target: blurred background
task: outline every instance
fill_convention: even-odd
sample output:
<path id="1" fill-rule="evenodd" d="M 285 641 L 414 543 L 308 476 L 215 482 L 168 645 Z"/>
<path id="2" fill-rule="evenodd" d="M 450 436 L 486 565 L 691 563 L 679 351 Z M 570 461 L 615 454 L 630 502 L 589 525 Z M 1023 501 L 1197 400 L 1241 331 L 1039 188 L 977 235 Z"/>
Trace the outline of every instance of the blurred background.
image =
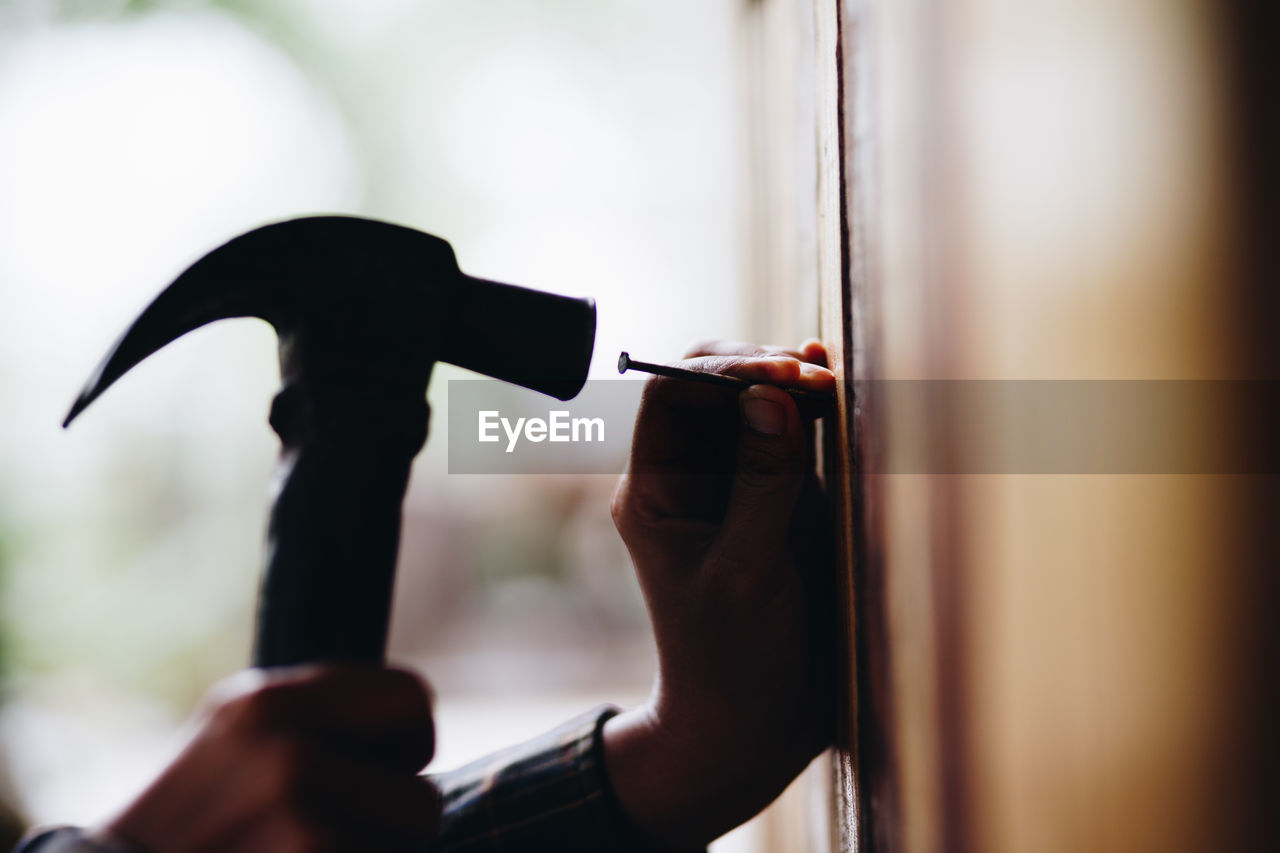
<path id="1" fill-rule="evenodd" d="M 66 434 L 57 428 L 66 408 L 108 346 L 158 290 L 201 254 L 249 227 L 295 215 L 335 211 L 393 220 L 448 238 L 468 274 L 597 299 L 600 321 L 593 376 L 609 376 L 620 348 L 657 361 L 675 358 L 693 339 L 740 336 L 741 134 L 734 47 L 739 5 L 731 0 L 488 0 L 463 3 L 434 0 L 0 0 L 0 758 L 0 796 L 24 821 L 88 823 L 104 816 L 138 790 L 182 741 L 182 724 L 208 686 L 247 662 L 268 480 L 278 445 L 265 420 L 277 382 L 273 332 L 256 320 L 217 324 L 186 337 L 132 372 Z M 445 381 L 462 373 L 441 367 L 431 388 L 435 427 L 407 498 L 391 657 L 427 673 L 438 691 L 439 769 L 535 734 L 602 701 L 630 704 L 645 697 L 653 671 L 650 631 L 628 559 L 607 515 L 613 477 L 458 476 L 445 473 Z M 747 849 L 749 829 L 719 849 Z"/>
<path id="2" fill-rule="evenodd" d="M 918 422 L 867 392 L 878 379 L 1227 380 L 1276 377 L 1276 139 L 1271 6 L 1239 0 L 647 0 L 167 0 L 0 0 L 0 797 L 21 821 L 92 822 L 123 802 L 165 763 L 203 690 L 247 661 L 268 481 L 277 448 L 265 418 L 277 384 L 273 335 L 264 323 L 224 323 L 193 333 L 132 372 L 66 434 L 56 424 L 108 345 L 175 273 L 227 238 L 270 220 L 318 212 L 352 213 L 398 221 L 450 239 L 467 273 L 597 299 L 601 311 L 594 377 L 612 376 L 617 352 L 670 360 L 695 338 L 799 339 L 822 328 L 842 390 L 826 458 L 842 532 L 841 740 L 765 818 L 722 840 L 716 851 L 1273 851 L 1275 739 L 1275 475 L 872 475 L 860 463 L 907 441 Z M 652 677 L 651 637 L 627 558 L 607 516 L 612 477 L 448 475 L 446 382 L 461 371 L 440 369 L 431 390 L 435 426 L 409 494 L 391 656 L 426 673 L 437 686 L 441 770 L 534 734 L 599 703 L 641 701 Z M 1271 439 L 1233 407 L 1187 405 L 1169 413 L 1167 431 L 1199 449 L 1271 447 Z M 926 448 L 940 460 L 971 456 L 970 434 L 1001 447 L 1021 423 L 995 406 Z"/>

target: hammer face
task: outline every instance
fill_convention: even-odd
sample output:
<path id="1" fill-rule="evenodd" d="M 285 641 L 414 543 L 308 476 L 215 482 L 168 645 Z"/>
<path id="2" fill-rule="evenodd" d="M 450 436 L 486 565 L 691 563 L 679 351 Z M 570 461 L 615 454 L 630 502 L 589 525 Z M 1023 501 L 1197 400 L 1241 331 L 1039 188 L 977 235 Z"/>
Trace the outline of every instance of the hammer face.
<path id="1" fill-rule="evenodd" d="M 439 330 L 439 359 L 477 372 L 565 400 L 575 397 L 585 383 L 593 352 L 596 323 L 595 300 L 562 296 L 464 276 L 448 324 Z"/>

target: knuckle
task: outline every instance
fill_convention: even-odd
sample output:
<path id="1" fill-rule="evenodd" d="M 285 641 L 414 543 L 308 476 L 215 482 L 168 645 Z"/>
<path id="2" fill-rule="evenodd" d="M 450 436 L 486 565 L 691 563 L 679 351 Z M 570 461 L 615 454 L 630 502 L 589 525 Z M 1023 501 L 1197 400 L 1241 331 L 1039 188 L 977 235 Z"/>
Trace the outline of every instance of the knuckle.
<path id="1" fill-rule="evenodd" d="M 796 456 L 785 448 L 769 447 L 758 447 L 741 455 L 738 462 L 736 477 L 740 485 L 753 491 L 791 489 L 799 483 L 801 469 Z"/>
<path id="2" fill-rule="evenodd" d="M 295 816 L 290 823 L 286 848 L 291 853 L 328 853 L 336 849 L 329 839 L 326 833 L 307 819 Z"/>
<path id="3" fill-rule="evenodd" d="M 288 698 L 287 688 L 282 685 L 267 684 L 259 687 L 233 700 L 231 712 L 237 725 L 254 730 L 267 729 L 274 725 L 279 719 Z"/>
<path id="4" fill-rule="evenodd" d="M 406 707 L 429 718 L 432 701 L 432 690 L 424 678 L 411 670 L 397 668 L 385 670 L 389 692 L 393 692 L 398 696 L 402 697 Z"/>
<path id="5" fill-rule="evenodd" d="M 224 702 L 213 709 L 210 715 L 213 728 L 220 730 L 236 730 L 241 728 L 244 720 L 248 713 L 247 700 L 243 697 L 238 697 Z"/>
<path id="6" fill-rule="evenodd" d="M 266 716 L 261 702 L 255 694 L 243 694 L 225 702 L 214 711 L 212 717 L 215 725 L 225 730 L 240 734 L 248 734 L 266 727 Z"/>
<path id="7" fill-rule="evenodd" d="M 609 508 L 611 517 L 616 529 L 620 532 L 627 528 L 630 520 L 630 508 L 631 498 L 628 478 L 624 475 L 620 480 L 611 497 Z"/>
<path id="8" fill-rule="evenodd" d="M 661 541 L 670 531 L 668 529 L 673 519 L 659 512 L 650 502 L 628 494 L 620 495 L 616 493 L 610 503 L 610 511 L 615 527 L 623 541 L 629 547 L 637 543 Z"/>
<path id="9" fill-rule="evenodd" d="M 732 374 L 742 365 L 744 360 L 741 355 L 732 355 L 721 353 L 714 353 L 697 359 L 695 363 L 690 365 L 690 369 L 713 373 Z"/>
<path id="10" fill-rule="evenodd" d="M 397 725 L 399 748 L 404 760 L 418 767 L 425 766 L 433 757 L 435 746 L 435 732 L 432 708 L 434 700 L 432 689 L 425 679 L 415 672 L 404 669 L 390 669 L 379 675 L 387 692 L 387 698 L 400 709 L 397 713 Z"/>
<path id="11" fill-rule="evenodd" d="M 736 476 L 737 482 L 740 487 L 755 492 L 771 490 L 776 487 L 776 475 L 765 467 L 744 459 L 739 466 Z"/>
<path id="12" fill-rule="evenodd" d="M 274 738 L 259 747 L 259 753 L 261 766 L 260 771 L 265 787 L 277 797 L 288 803 L 299 804 L 304 782 L 308 776 L 308 757 L 306 751 L 301 744 L 290 738 Z"/>

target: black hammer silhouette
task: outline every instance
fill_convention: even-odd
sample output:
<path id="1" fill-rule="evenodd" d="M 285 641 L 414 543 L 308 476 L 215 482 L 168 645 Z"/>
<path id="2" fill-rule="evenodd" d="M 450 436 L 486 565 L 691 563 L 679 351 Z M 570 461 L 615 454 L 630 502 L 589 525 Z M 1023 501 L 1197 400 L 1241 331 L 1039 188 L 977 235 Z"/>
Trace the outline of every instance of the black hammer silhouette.
<path id="1" fill-rule="evenodd" d="M 282 441 L 279 484 L 270 516 L 254 649 L 254 665 L 272 666 L 321 661 L 381 662 L 385 650 L 403 501 L 412 460 L 426 441 L 429 413 L 425 393 L 435 361 L 447 362 L 566 400 L 576 395 L 585 382 L 595 335 L 595 302 L 481 280 L 461 273 L 448 242 L 405 227 L 354 217 L 308 217 L 265 226 L 236 238 L 197 261 L 157 297 L 111 349 L 70 410 L 64 427 L 129 369 L 179 336 L 217 319 L 259 316 L 278 332 L 282 388 L 271 406 L 270 423 Z"/>

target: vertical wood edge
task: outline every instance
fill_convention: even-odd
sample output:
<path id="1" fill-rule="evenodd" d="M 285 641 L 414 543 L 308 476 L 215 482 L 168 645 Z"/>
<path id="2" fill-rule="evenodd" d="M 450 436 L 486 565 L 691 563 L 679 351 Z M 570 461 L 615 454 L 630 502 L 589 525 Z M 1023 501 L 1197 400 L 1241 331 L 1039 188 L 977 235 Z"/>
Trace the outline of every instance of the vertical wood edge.
<path id="1" fill-rule="evenodd" d="M 818 70 L 819 213 L 822 218 L 819 247 L 820 295 L 820 325 L 837 379 L 838 403 L 834 420 L 824 434 L 828 486 L 832 494 L 836 543 L 837 589 L 841 620 L 839 679 L 842 688 L 833 761 L 835 809 L 837 813 L 838 845 L 843 852 L 864 850 L 865 824 L 859 765 L 859 666 L 856 574 L 857 506 L 853 409 L 856 397 L 853 384 L 856 368 L 853 358 L 852 289 L 847 174 L 846 55 L 843 3 L 838 0 L 818 0 L 815 6 Z"/>

